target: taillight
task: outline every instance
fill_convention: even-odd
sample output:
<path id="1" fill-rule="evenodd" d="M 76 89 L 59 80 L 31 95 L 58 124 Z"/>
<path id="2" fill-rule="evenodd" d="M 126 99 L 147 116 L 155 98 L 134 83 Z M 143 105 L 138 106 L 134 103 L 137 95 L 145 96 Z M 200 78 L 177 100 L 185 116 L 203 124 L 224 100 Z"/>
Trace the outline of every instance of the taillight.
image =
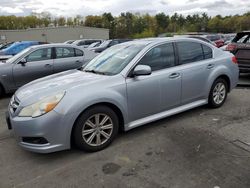
<path id="1" fill-rule="evenodd" d="M 236 45 L 232 44 L 228 44 L 226 48 L 226 51 L 234 51 L 236 49 Z"/>
<path id="2" fill-rule="evenodd" d="M 232 57 L 232 61 L 234 64 L 238 64 L 237 58 L 234 56 Z"/>

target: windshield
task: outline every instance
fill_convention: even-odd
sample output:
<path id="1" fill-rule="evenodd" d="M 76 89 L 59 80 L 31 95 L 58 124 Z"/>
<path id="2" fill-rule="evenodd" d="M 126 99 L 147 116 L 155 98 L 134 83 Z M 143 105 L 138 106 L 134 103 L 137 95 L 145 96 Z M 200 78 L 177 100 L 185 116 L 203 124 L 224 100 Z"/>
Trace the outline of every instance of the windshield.
<path id="1" fill-rule="evenodd" d="M 106 40 L 108 41 L 104 41 L 99 47 L 104 47 L 108 46 L 111 41 L 112 40 Z"/>
<path id="2" fill-rule="evenodd" d="M 100 45 L 100 42 L 97 42 L 93 43 L 87 47 L 90 48 L 97 47 L 98 45 L 99 43 Z"/>
<path id="3" fill-rule="evenodd" d="M 11 63 L 15 61 L 21 57 L 22 56 L 24 56 L 22 55 L 26 53 L 32 48 L 27 48 L 21 51 L 21 52 L 10 58 L 5 62 L 7 63 Z"/>
<path id="4" fill-rule="evenodd" d="M 14 43 L 12 42 L 10 43 L 8 43 L 1 46 L 0 49 L 1 50 L 5 49 L 9 47 Z"/>
<path id="5" fill-rule="evenodd" d="M 89 72 L 91 72 L 99 74 L 109 75 L 113 75 L 117 74 L 123 70 L 129 63 L 145 46 L 145 44 L 128 44 L 124 45 L 118 45 L 108 49 L 95 58 L 91 61 L 87 65 L 84 69 L 84 71 Z"/>

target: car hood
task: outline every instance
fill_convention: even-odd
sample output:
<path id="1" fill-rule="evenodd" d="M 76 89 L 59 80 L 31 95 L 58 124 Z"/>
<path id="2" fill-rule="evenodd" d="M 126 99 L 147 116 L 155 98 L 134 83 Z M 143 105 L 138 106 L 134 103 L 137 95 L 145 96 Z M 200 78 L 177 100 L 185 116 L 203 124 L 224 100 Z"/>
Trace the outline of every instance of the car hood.
<path id="1" fill-rule="evenodd" d="M 39 79 L 29 83 L 20 88 L 15 94 L 18 100 L 22 102 L 31 104 L 42 98 L 58 93 L 58 92 L 70 90 L 72 88 L 80 86 L 87 86 L 92 85 L 101 81 L 108 79 L 108 76 L 95 74 L 91 73 L 87 73 L 82 71 L 76 70 L 72 70 L 68 71 L 56 74 Z"/>

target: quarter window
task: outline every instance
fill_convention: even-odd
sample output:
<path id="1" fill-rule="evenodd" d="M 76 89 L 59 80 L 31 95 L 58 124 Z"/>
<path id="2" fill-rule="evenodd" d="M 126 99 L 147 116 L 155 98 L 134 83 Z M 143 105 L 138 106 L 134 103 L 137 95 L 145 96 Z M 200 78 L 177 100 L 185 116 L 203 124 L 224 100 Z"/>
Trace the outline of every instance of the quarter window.
<path id="1" fill-rule="evenodd" d="M 205 45 L 202 45 L 204 55 L 204 59 L 207 59 L 212 58 L 212 49 L 209 47 Z"/>
<path id="2" fill-rule="evenodd" d="M 175 57 L 174 50 L 172 42 L 171 44 L 166 44 L 158 46 L 152 49 L 140 60 L 139 64 L 142 65 L 147 65 L 151 67 L 152 71 L 160 70 L 163 69 L 175 66 Z"/>
<path id="3" fill-rule="evenodd" d="M 83 52 L 81 50 L 77 49 L 75 49 L 75 55 L 78 56 L 83 56 Z"/>
<path id="4" fill-rule="evenodd" d="M 74 48 L 56 48 L 56 58 L 65 58 L 74 57 L 75 55 Z"/>
<path id="5" fill-rule="evenodd" d="M 40 61 L 47 60 L 51 59 L 51 48 L 43 48 L 45 49 L 40 49 L 33 52 L 29 55 L 26 58 L 27 62 Z"/>
<path id="6" fill-rule="evenodd" d="M 185 64 L 202 60 L 204 59 L 202 46 L 201 45 L 200 43 L 190 42 L 178 42 L 177 45 L 178 49 L 179 59 L 180 64 Z"/>

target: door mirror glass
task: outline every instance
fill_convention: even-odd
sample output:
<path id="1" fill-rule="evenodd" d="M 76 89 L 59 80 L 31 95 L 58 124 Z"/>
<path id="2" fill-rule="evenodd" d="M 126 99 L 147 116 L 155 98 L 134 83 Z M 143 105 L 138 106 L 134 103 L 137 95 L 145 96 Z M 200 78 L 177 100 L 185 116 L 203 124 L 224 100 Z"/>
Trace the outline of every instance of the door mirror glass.
<path id="1" fill-rule="evenodd" d="M 150 75 L 152 71 L 151 72 L 151 67 L 147 65 L 137 65 L 134 70 L 133 73 L 134 77 L 135 76 Z"/>
<path id="2" fill-rule="evenodd" d="M 25 65 L 27 62 L 28 61 L 24 58 L 22 58 L 19 63 L 23 65 Z"/>

